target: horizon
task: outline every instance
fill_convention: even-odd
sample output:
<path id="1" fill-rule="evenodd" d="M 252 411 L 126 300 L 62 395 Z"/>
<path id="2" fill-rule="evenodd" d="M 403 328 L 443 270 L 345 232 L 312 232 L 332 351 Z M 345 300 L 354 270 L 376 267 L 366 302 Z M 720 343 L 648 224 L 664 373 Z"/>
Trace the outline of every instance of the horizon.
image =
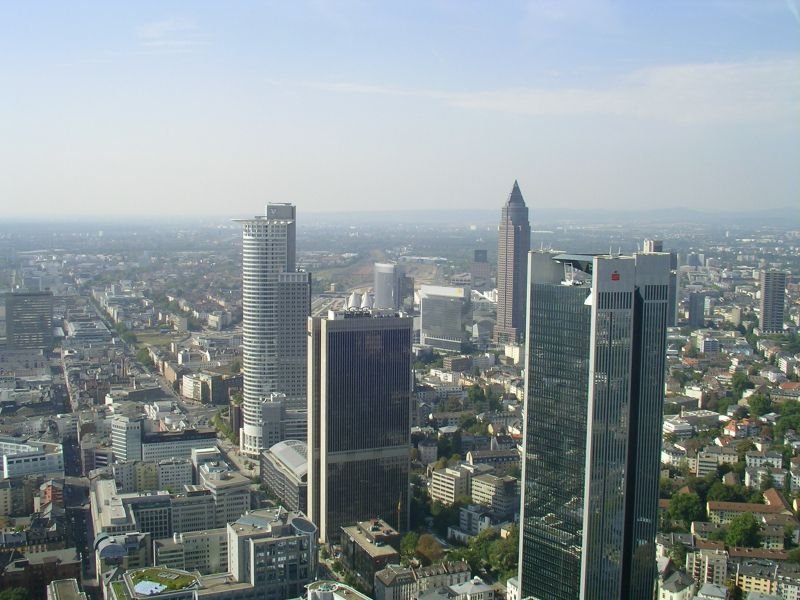
<path id="1" fill-rule="evenodd" d="M 685 205 L 705 211 L 787 210 L 796 205 L 800 183 L 800 12 L 798 0 L 738 0 L 660 5 L 604 0 L 543 0 L 502 4 L 453 2 L 364 5 L 349 1 L 282 3 L 161 3 L 151 0 L 129 5 L 81 5 L 6 3 L 0 5 L 0 70 L 9 93 L 0 98 L 5 127 L 0 153 L 5 169 L 0 188 L 6 219 L 48 215 L 88 218 L 100 211 L 123 218 L 144 213 L 175 216 L 249 215 L 270 201 L 290 201 L 310 213 L 367 210 L 372 206 L 479 210 L 501 206 L 516 177 L 529 207 L 634 210 L 643 205 L 662 210 Z"/>

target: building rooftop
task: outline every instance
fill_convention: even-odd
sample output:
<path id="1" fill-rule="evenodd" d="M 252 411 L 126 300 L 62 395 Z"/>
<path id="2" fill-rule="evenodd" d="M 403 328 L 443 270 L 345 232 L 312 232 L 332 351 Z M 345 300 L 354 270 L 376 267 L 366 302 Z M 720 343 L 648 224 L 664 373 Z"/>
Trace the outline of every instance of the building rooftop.
<path id="1" fill-rule="evenodd" d="M 52 580 L 48 585 L 48 597 L 51 600 L 86 600 L 87 596 L 80 588 L 76 579 Z"/>
<path id="2" fill-rule="evenodd" d="M 307 448 L 306 443 L 298 440 L 286 440 L 273 445 L 269 450 L 278 460 L 294 473 L 298 479 L 302 479 L 308 473 Z"/>
<path id="3" fill-rule="evenodd" d="M 307 587 L 308 592 L 308 600 L 371 600 L 368 596 L 362 594 L 349 586 L 340 583 L 335 581 L 322 580 L 310 583 Z"/>

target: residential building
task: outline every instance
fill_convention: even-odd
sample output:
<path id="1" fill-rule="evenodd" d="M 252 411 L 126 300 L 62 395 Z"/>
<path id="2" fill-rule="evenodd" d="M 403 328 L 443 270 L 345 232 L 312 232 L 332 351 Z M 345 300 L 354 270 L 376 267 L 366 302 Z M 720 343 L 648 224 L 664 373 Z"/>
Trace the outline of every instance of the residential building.
<path id="1" fill-rule="evenodd" d="M 765 333 L 779 333 L 783 331 L 785 309 L 786 273 L 774 270 L 766 270 L 761 272 L 760 283 L 760 319 L 759 323 L 761 331 Z"/>
<path id="2" fill-rule="evenodd" d="M 516 179 L 506 203 L 501 210 L 501 218 L 498 230 L 497 295 L 497 318 L 494 330 L 494 340 L 497 344 L 516 343 L 521 341 L 524 336 L 525 322 L 525 307 L 527 291 L 527 255 L 530 248 L 531 232 L 528 211 Z"/>
<path id="3" fill-rule="evenodd" d="M 373 591 L 373 581 L 375 573 L 390 564 L 398 564 L 400 560 L 399 548 L 400 540 L 400 534 L 385 522 L 379 519 L 374 519 L 369 521 L 359 522 L 352 526 L 342 527 L 340 540 L 342 550 L 341 559 L 343 564 L 355 577 L 359 587 L 370 593 Z"/>
<path id="4" fill-rule="evenodd" d="M 652 253 L 629 256 L 585 255 L 530 252 L 526 386 L 526 416 L 523 457 L 520 574 L 521 595 L 560 600 L 651 599 L 653 591 L 656 534 L 670 260 L 669 255 Z"/>
<path id="5" fill-rule="evenodd" d="M 81 559 L 75 548 L 68 549 L 37 552 L 26 552 L 22 555 L 17 554 L 4 568 L 0 574 L 0 589 L 25 588 L 29 597 L 33 600 L 43 599 L 47 597 L 47 587 L 49 583 L 56 580 L 71 579 L 81 580 Z"/>
<path id="6" fill-rule="evenodd" d="M 375 573 L 374 580 L 374 600 L 408 600 L 429 590 L 444 588 L 466 582 L 471 579 L 471 574 L 468 564 L 460 561 L 456 562 L 450 561 L 417 568 L 409 567 L 403 567 L 398 564 L 390 565 Z"/>
<path id="7" fill-rule="evenodd" d="M 391 311 L 329 311 L 327 318 L 309 318 L 309 358 L 308 455 L 311 474 L 308 480 L 308 506 L 312 522 L 319 523 L 320 537 L 325 542 L 338 539 L 340 528 L 370 518 L 380 518 L 401 532 L 408 529 L 408 491 L 410 439 L 411 355 L 412 320 Z"/>
<path id="8" fill-rule="evenodd" d="M 695 596 L 695 583 L 691 576 L 682 571 L 674 571 L 662 581 L 659 582 L 658 597 L 659 600 L 692 600 Z"/>
<path id="9" fill-rule="evenodd" d="M 241 451 L 247 455 L 256 457 L 265 446 L 262 439 L 261 402 L 273 392 L 285 393 L 290 405 L 300 409 L 304 408 L 306 395 L 306 338 L 305 323 L 310 313 L 310 274 L 296 271 L 296 207 L 290 204 L 267 204 L 266 215 L 241 221 L 243 229 L 243 277 L 242 284 L 243 306 L 243 425 L 240 435 Z"/>

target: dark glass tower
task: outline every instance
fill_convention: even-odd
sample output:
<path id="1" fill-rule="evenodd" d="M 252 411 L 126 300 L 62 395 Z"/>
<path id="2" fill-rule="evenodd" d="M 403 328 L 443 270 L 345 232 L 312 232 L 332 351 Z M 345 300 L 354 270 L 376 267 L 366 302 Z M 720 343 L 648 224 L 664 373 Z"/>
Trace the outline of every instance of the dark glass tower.
<path id="1" fill-rule="evenodd" d="M 573 255 L 530 252 L 525 443 L 523 469 L 522 528 L 520 547 L 520 583 L 522 596 L 549 600 L 600 599 L 651 599 L 653 593 L 659 462 L 670 266 L 668 254 L 639 254 L 629 257 Z"/>
<path id="2" fill-rule="evenodd" d="M 53 294 L 49 291 L 36 292 L 24 291 L 16 291 L 5 294 L 6 338 L 6 344 L 9 349 L 34 349 L 49 350 L 53 344 Z"/>
<path id="3" fill-rule="evenodd" d="M 309 318 L 308 414 L 309 466 L 308 502 L 310 518 L 318 525 L 322 541 L 338 541 L 341 527 L 372 518 L 381 518 L 400 531 L 407 530 L 408 522 L 412 318 L 397 316 L 393 311 L 333 311 L 325 318 Z"/>
<path id="4" fill-rule="evenodd" d="M 494 339 L 498 344 L 520 342 L 525 324 L 525 311 L 527 268 L 527 254 L 530 249 L 530 239 L 531 233 L 527 207 L 516 180 L 507 201 L 502 209 L 498 235 L 497 292 L 497 319 L 494 331 Z"/>

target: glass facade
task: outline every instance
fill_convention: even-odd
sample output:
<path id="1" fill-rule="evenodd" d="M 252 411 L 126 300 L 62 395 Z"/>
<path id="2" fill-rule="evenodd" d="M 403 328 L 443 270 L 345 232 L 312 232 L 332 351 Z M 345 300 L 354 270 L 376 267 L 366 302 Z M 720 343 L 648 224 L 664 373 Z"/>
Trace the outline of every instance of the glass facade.
<path id="1" fill-rule="evenodd" d="M 379 516 L 399 531 L 408 527 L 408 485 L 409 467 L 412 319 L 394 316 L 372 316 L 369 312 L 333 313 L 333 318 L 311 320 L 310 331 L 309 373 L 319 381 L 309 381 L 309 441 L 312 471 L 309 477 L 309 505 L 312 515 L 319 519 L 321 540 L 338 540 L 340 527 Z"/>
<path id="2" fill-rule="evenodd" d="M 528 338 L 529 374 L 523 482 L 522 554 L 520 565 L 523 596 L 556 600 L 578 598 L 581 558 L 587 400 L 591 312 L 585 301 L 591 290 L 579 286 L 569 287 L 556 284 L 533 284 L 531 288 L 530 312 Z"/>
<path id="3" fill-rule="evenodd" d="M 530 287 L 528 334 L 528 363 L 520 582 L 522 595 L 542 599 L 643 600 L 652 598 L 655 575 L 655 543 L 670 267 L 668 254 L 638 254 L 632 257 L 601 257 L 531 253 L 531 263 L 539 270 Z M 591 289 L 585 279 L 566 283 L 554 262 L 568 264 L 592 276 Z"/>

